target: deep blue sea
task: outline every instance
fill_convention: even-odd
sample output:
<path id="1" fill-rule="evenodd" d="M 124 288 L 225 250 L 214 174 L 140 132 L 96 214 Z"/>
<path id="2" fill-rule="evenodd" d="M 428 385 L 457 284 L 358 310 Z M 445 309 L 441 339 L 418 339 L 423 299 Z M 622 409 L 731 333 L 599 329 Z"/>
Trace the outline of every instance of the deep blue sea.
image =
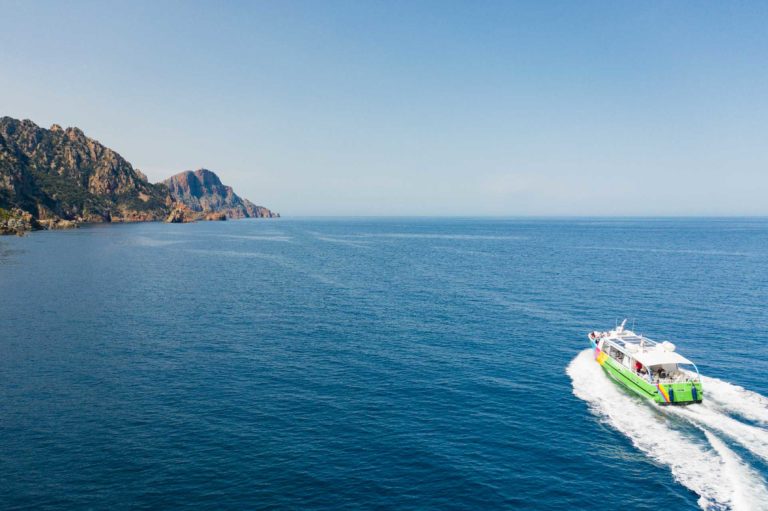
<path id="1" fill-rule="evenodd" d="M 7 509 L 208 509 L 382 510 L 765 509 L 768 505 L 768 274 L 768 219 L 278 219 L 184 224 L 109 225 L 0 238 L 0 508 Z M 607 380 L 585 350 L 587 331 L 608 329 L 625 316 L 647 337 L 671 340 L 706 375 L 704 405 L 661 409 L 630 396 Z"/>

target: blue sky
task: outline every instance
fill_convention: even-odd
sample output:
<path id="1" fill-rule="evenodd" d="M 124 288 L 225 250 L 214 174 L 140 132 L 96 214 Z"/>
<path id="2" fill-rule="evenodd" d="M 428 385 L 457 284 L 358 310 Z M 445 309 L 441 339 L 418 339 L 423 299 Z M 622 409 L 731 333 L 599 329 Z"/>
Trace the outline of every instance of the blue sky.
<path id="1" fill-rule="evenodd" d="M 79 2 L 0 1 L 0 115 L 31 119 L 41 125 L 75 126 L 114 149 L 156 181 L 185 169 L 212 168 L 242 196 L 291 215 L 767 215 L 768 207 L 768 4 L 744 2 L 451 2 L 447 1 Z"/>

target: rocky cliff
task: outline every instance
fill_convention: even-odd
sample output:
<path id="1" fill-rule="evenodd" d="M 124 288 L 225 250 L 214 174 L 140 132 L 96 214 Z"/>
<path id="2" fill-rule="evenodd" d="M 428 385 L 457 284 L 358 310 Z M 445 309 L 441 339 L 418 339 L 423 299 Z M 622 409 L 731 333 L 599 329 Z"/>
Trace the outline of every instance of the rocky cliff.
<path id="1" fill-rule="evenodd" d="M 271 218 L 279 215 L 262 206 L 258 206 L 234 193 L 231 187 L 224 185 L 215 173 L 206 169 L 200 169 L 195 171 L 186 171 L 175 175 L 163 182 L 167 187 L 174 201 L 181 202 L 194 212 L 224 212 L 228 218 Z"/>
<path id="2" fill-rule="evenodd" d="M 161 220 L 166 216 L 172 201 L 166 186 L 149 184 L 120 154 L 87 137 L 77 128 L 64 129 L 57 125 L 45 130 L 28 120 L 21 121 L 3 116 L 0 120 L 0 208 L 10 209 L 19 208 L 30 213 L 44 224 L 58 224 L 61 220 L 81 222 L 123 222 Z"/>
<path id="3" fill-rule="evenodd" d="M 164 220 L 174 211 L 190 221 L 232 218 L 279 216 L 236 195 L 230 187 L 224 186 L 214 173 L 204 169 L 179 174 L 162 183 L 154 184 L 148 182 L 147 177 L 113 150 L 88 137 L 78 128 L 62 128 L 55 124 L 49 129 L 41 128 L 31 121 L 0 117 L 0 234 L 39 228 L 63 228 L 75 226 L 82 222 L 130 222 Z"/>
<path id="4" fill-rule="evenodd" d="M 42 227 L 32 215 L 19 209 L 15 209 L 10 211 L 6 210 L 0 208 L 0 235 L 15 234 L 21 236 L 27 231 L 41 229 Z"/>

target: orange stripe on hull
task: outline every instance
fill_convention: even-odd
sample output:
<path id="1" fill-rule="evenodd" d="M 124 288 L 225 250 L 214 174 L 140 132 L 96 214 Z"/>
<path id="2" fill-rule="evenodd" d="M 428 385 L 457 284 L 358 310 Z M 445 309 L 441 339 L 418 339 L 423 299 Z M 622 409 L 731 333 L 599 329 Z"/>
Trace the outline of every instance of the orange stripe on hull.
<path id="1" fill-rule="evenodd" d="M 656 385 L 659 391 L 663 397 L 666 403 L 670 403 L 670 399 L 668 393 L 661 383 L 657 384 Z"/>

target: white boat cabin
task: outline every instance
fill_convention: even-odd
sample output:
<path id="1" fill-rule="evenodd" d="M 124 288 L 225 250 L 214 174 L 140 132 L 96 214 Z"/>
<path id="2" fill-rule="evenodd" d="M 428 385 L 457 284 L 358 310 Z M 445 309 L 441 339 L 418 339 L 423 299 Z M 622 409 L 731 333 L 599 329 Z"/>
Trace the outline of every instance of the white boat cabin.
<path id="1" fill-rule="evenodd" d="M 607 332 L 593 332 L 588 335 L 597 345 L 599 349 L 634 373 L 652 383 L 667 383 L 691 381 L 699 381 L 700 377 L 695 364 L 675 351 L 675 345 L 667 341 L 659 343 L 629 330 L 625 330 L 626 319 L 622 324 L 615 329 Z"/>

